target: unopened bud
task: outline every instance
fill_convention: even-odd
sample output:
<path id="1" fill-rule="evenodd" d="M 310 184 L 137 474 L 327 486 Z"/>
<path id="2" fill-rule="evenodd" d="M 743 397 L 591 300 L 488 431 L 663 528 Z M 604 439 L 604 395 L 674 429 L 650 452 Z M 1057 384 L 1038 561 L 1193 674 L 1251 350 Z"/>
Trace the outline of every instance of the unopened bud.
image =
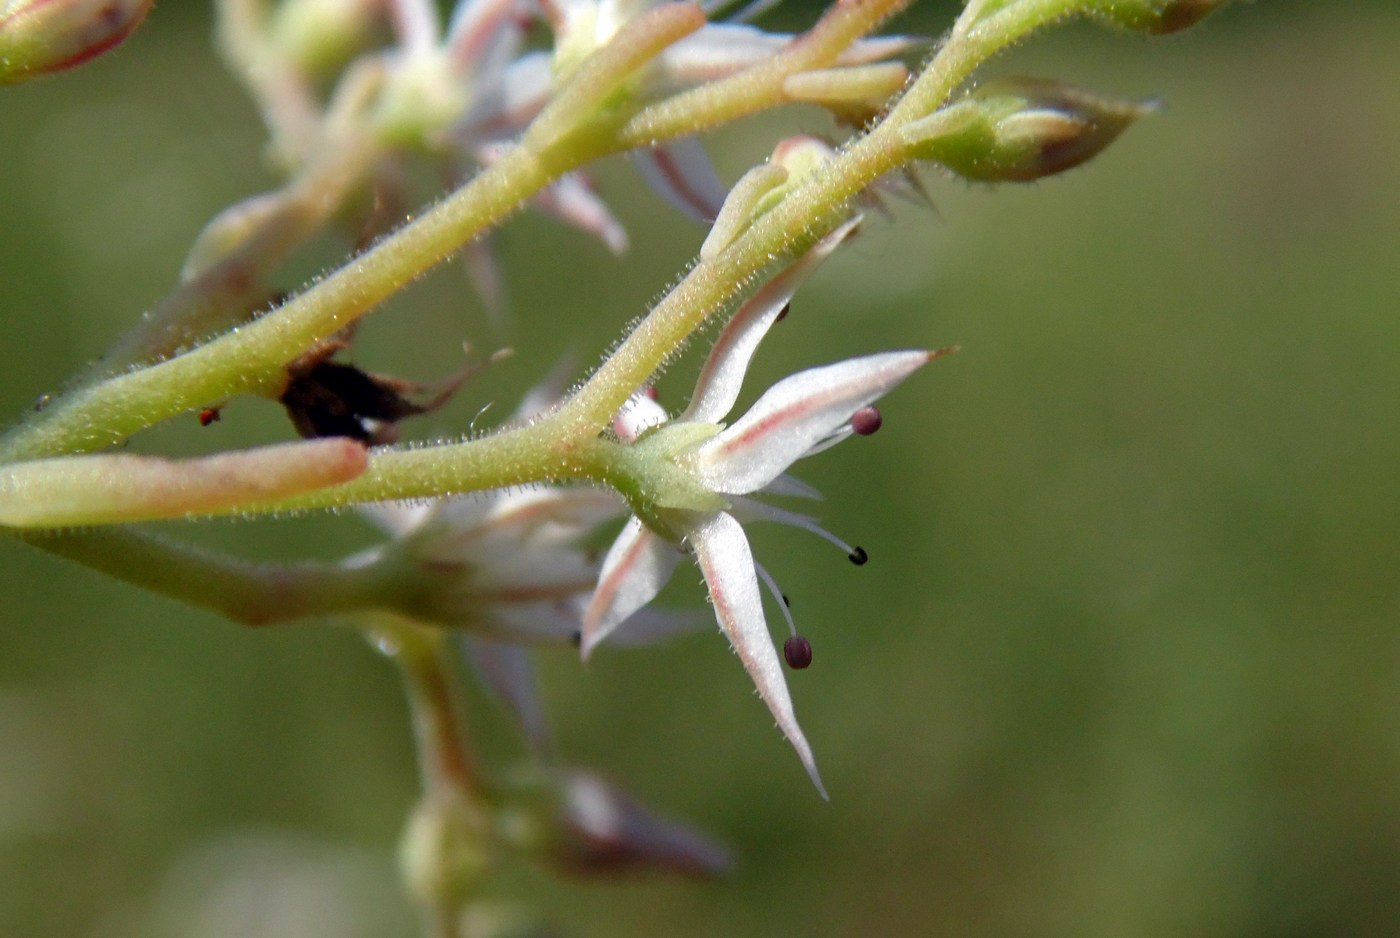
<path id="1" fill-rule="evenodd" d="M 451 904 L 462 901 L 475 890 L 491 867 L 491 842 L 485 819 L 466 803 L 449 796 L 429 796 L 420 803 L 410 817 L 400 845 L 400 864 L 405 883 L 410 893 L 422 903 Z"/>
<path id="2" fill-rule="evenodd" d="M 119 44 L 139 24 L 151 7 L 152 0 L 0 0 L 0 84 L 21 82 L 37 76 L 75 67 Z"/>
<path id="3" fill-rule="evenodd" d="M 790 190 L 835 155 L 834 149 L 819 138 L 808 135 L 798 135 L 779 141 L 767 163 L 751 169 L 737 182 L 725 200 L 700 251 L 701 259 L 712 260 L 746 230 L 753 221 L 776 205 Z"/>
<path id="4" fill-rule="evenodd" d="M 964 178 L 986 182 L 1031 181 L 1068 170 L 1098 155 L 1134 120 L 1153 109 L 1151 104 L 1100 97 L 1061 82 L 1018 77 L 987 84 L 962 101 L 906 127 L 903 134 L 915 157 L 936 160 Z"/>
<path id="5" fill-rule="evenodd" d="M 1193 26 L 1207 15 L 1225 4 L 1226 0 L 1100 0 L 1094 15 L 1099 19 L 1117 26 L 1158 35 L 1173 33 Z"/>

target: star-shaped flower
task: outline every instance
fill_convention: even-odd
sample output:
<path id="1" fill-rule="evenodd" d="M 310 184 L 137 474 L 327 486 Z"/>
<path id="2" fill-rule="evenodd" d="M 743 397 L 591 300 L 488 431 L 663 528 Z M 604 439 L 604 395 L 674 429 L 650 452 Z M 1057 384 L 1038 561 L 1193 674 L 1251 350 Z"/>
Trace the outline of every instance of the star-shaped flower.
<path id="1" fill-rule="evenodd" d="M 770 577 L 753 558 L 741 521 L 774 520 L 810 530 L 842 546 L 856 563 L 863 563 L 866 555 L 820 528 L 811 517 L 770 506 L 750 497 L 756 493 L 816 497 L 813 490 L 784 473 L 795 460 L 824 449 L 854 432 L 872 432 L 879 420 L 870 405 L 935 356 L 935 352 L 913 350 L 871 355 L 801 372 L 774 384 L 741 418 L 724 428 L 720 422 L 736 402 L 748 364 L 765 333 L 784 313 L 797 288 L 854 228 L 854 221 L 835 231 L 754 295 L 725 327 L 704 365 L 690 404 L 684 412 L 670 421 L 654 400 L 637 394 L 614 422 L 620 439 L 644 443 L 669 435 L 681 442 L 668 458 L 720 507 L 713 510 L 640 504 L 605 557 L 597 589 L 583 619 L 582 651 L 585 655 L 656 595 L 672 575 L 683 552 L 692 553 L 703 574 L 718 621 L 780 727 L 797 752 L 818 790 L 826 796 L 809 746 L 796 719 L 779 659 L 768 633 L 758 583 L 761 577 L 783 603 Z M 802 649 L 793 648 L 794 666 L 803 666 Z"/>

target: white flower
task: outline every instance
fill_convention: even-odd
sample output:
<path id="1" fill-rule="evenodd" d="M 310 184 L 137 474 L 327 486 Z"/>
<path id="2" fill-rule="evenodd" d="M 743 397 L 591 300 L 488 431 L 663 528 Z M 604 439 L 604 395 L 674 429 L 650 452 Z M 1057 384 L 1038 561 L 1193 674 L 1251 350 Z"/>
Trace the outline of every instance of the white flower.
<path id="1" fill-rule="evenodd" d="M 349 568 L 386 573 L 390 582 L 408 582 L 407 596 L 391 596 L 394 608 L 418 619 L 457 628 L 462 652 L 483 682 L 509 708 L 535 750 L 548 749 L 548 730 L 535 688 L 528 647 L 539 644 L 568 644 L 580 641 L 583 613 L 601 570 L 597 558 L 581 544 L 600 524 L 621 515 L 624 505 L 613 493 L 599 489 L 544 486 L 525 489 L 497 490 L 419 503 L 390 502 L 363 506 L 361 512 L 392 536 L 388 542 L 342 561 Z M 623 644 L 645 644 L 700 625 L 700 616 L 641 609 L 620 627 Z M 545 386 L 530 393 L 513 418 L 521 421 L 551 405 L 557 398 L 557 389 Z"/>
<path id="2" fill-rule="evenodd" d="M 774 384 L 741 418 L 724 428 L 719 423 L 736 401 L 746 369 L 763 335 L 781 317 L 798 286 L 853 229 L 854 221 L 838 229 L 754 295 L 724 328 L 702 369 L 695 392 L 685 412 L 670 421 L 650 398 L 635 395 L 614 423 L 620 438 L 643 443 L 670 435 L 683 442 L 670 458 L 721 507 L 713 510 L 657 505 L 639 506 L 647 519 L 631 518 L 605 557 L 598 586 L 584 617 L 582 647 L 584 656 L 656 595 L 672 575 L 683 550 L 693 554 L 703 574 L 717 618 L 779 726 L 797 752 L 818 790 L 826 796 L 809 746 L 796 720 L 779 659 L 768 633 L 758 583 L 762 577 L 783 605 L 771 578 L 754 560 L 740 520 L 775 520 L 816 532 L 843 547 L 854 562 L 863 563 L 866 555 L 823 530 L 809 517 L 769 506 L 748 496 L 758 493 L 815 497 L 815 491 L 783 473 L 797 459 L 824 449 L 852 433 L 852 418 L 938 354 L 920 350 L 876 354 L 804 371 Z"/>

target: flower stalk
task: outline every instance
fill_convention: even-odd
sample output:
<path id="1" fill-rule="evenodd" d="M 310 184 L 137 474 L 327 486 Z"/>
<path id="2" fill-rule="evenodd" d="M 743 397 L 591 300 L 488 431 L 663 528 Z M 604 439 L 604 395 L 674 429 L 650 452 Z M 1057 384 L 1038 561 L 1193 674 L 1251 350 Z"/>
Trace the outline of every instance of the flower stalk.
<path id="1" fill-rule="evenodd" d="M 927 161 L 981 182 L 1030 181 L 1092 159 L 1146 109 L 1042 79 L 984 80 L 976 73 L 1003 49 L 1072 16 L 1151 33 L 1175 32 L 1214 11 L 1220 0 L 971 0 L 913 81 L 899 55 L 915 45 L 909 37 L 869 35 L 909 0 L 839 0 L 798 37 L 707 18 L 714 6 L 649 0 L 462 0 L 445 24 L 434 0 L 219 0 L 223 51 L 260 107 L 284 184 L 216 215 L 192 247 L 178 286 L 67 392 L 0 438 L 0 527 L 43 550 L 252 626 L 323 616 L 350 620 L 399 668 L 407 692 L 424 788 L 400 843 L 404 880 L 437 938 L 458 937 L 496 866 L 510 852 L 586 873 L 635 867 L 712 874 L 728 864 L 719 845 L 647 810 L 597 775 L 561 766 L 534 688 L 528 652 L 537 644 L 574 643 L 585 658 L 604 644 L 641 644 L 693 626 L 695 618 L 647 608 L 686 557 L 701 569 L 716 622 L 820 794 L 826 794 L 783 673 L 813 663 L 812 641 L 798 632 L 783 592 L 749 546 L 747 526 L 767 520 L 816 534 L 861 566 L 869 555 L 776 499 L 820 497 L 787 471 L 795 462 L 883 425 L 874 403 L 942 353 L 919 348 L 864 354 L 790 374 L 731 419 L 749 363 L 804 281 L 850 236 L 881 193 L 917 187 L 910 170 Z M 360 320 L 437 264 L 463 254 L 494 296 L 491 232 L 529 203 L 624 251 L 627 233 L 578 170 L 603 156 L 629 151 L 653 187 L 710 227 L 695 262 L 579 387 L 544 387 L 498 428 L 466 441 L 398 449 L 399 421 L 440 405 L 471 372 L 467 368 L 424 405 L 412 400 L 424 387 L 340 361 Z M 129 525 L 158 520 L 257 515 L 356 505 L 383 530 L 383 542 L 335 563 L 248 563 Z M 0 0 L 0 53 L 18 48 L 43 70 L 73 63 L 121 39 L 145 14 L 151 0 L 109 2 L 114 19 L 99 22 L 92 0 Z M 111 451 L 142 431 L 195 409 L 208 424 L 223 403 L 245 393 L 281 402 L 304 441 L 181 460 Z M 726 192 L 695 134 L 781 104 L 812 102 L 864 130 L 837 149 L 812 136 L 785 140 Z M 470 753 L 459 697 L 462 657 L 513 716 L 532 759 L 526 772 L 492 775 Z M 304 247 L 333 227 L 357 246 L 346 263 L 285 300 L 270 280 Z M 703 328 L 721 319 L 688 405 L 671 416 L 647 392 L 656 376 Z M 456 187 L 415 216 L 411 181 L 435 172 Z M 765 616 L 765 588 L 789 627 L 780 657 Z M 598 525 L 627 516 L 604 555 Z M 554 32 L 552 49 L 537 48 L 535 26 Z"/>

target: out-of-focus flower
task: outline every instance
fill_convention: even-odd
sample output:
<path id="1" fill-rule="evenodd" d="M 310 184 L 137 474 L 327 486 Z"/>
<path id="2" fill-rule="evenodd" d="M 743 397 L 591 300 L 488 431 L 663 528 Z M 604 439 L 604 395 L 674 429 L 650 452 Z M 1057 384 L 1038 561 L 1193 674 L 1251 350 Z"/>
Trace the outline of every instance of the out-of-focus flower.
<path id="1" fill-rule="evenodd" d="M 572 872 L 599 874 L 630 872 L 667 872 L 694 875 L 716 875 L 730 867 L 729 853 L 719 844 L 684 824 L 655 814 L 625 792 L 593 773 L 576 770 L 560 770 L 512 778 L 492 791 L 498 834 L 515 848 Z"/>
<path id="2" fill-rule="evenodd" d="M 367 506 L 363 512 L 393 536 L 389 542 L 346 560 L 347 565 L 383 569 L 409 567 L 416 594 L 402 604 L 421 619 L 458 628 L 462 650 L 482 680 L 514 715 L 534 749 L 548 749 L 548 729 L 535 693 L 528 648 L 537 644 L 576 644 L 581 634 L 583 613 L 599 573 L 599 562 L 580 543 L 598 524 L 622 513 L 622 502 L 609 492 L 587 488 L 542 487 L 515 491 L 501 490 L 420 504 L 389 503 Z M 697 617 L 644 610 L 621 625 L 622 643 L 643 644 L 695 627 Z"/>
<path id="3" fill-rule="evenodd" d="M 345 566 L 379 572 L 410 571 L 402 580 L 413 584 L 411 597 L 399 597 L 398 607 L 424 620 L 456 628 L 463 653 L 482 681 L 511 712 L 536 752 L 549 749 L 548 727 L 535 688 L 529 647 L 544 644 L 575 644 L 581 640 L 583 615 L 600 571 L 600 561 L 584 542 L 600 525 L 624 513 L 624 503 L 609 490 L 581 487 L 537 486 L 414 503 L 394 502 L 364 505 L 361 512 L 392 537 L 385 543 L 344 560 Z M 701 617 L 687 613 L 641 610 L 621 625 L 620 636 L 623 644 L 647 644 L 699 626 Z M 556 374 L 525 396 L 512 421 L 523 421 L 555 404 L 562 382 Z"/>
<path id="4" fill-rule="evenodd" d="M 37 76 L 75 67 L 105 52 L 123 41 L 140 23 L 152 6 L 153 0 L 9 0 L 0 3 L 0 84 L 21 82 Z"/>
<path id="5" fill-rule="evenodd" d="M 818 534 L 839 545 L 855 564 L 865 563 L 866 555 L 818 526 L 812 518 L 765 504 L 748 496 L 758 493 L 814 497 L 813 490 L 784 473 L 795 460 L 827 448 L 856 431 L 851 419 L 937 354 L 920 350 L 871 355 L 801 372 L 775 384 L 739 419 L 725 428 L 720 422 L 735 403 L 749 362 L 764 334 L 782 316 L 798 286 L 853 229 L 853 222 L 840 227 L 753 296 L 726 326 L 705 363 L 688 408 L 673 420 L 649 397 L 636 395 L 614 422 L 619 437 L 632 442 L 651 461 L 681 475 L 669 493 L 663 482 L 650 501 L 638 499 L 631 518 L 606 555 L 598 585 L 584 619 L 582 649 L 585 655 L 654 597 L 674 572 L 682 552 L 692 553 L 702 571 L 718 621 L 786 737 L 790 740 L 816 787 L 825 795 L 809 746 L 795 717 L 783 673 L 765 621 L 758 582 L 762 578 L 785 611 L 781 595 L 769 575 L 754 560 L 740 521 L 770 520 L 790 524 Z M 867 415 L 861 422 L 867 430 L 874 425 Z M 790 653 L 800 665 L 804 656 Z"/>

